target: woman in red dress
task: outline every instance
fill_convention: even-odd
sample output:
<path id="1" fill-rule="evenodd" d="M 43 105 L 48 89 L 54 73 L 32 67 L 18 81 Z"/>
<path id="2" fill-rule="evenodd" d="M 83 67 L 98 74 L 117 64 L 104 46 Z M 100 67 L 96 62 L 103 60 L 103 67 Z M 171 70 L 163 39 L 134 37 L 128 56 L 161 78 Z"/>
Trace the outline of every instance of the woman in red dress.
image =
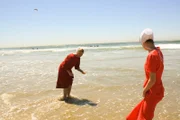
<path id="1" fill-rule="evenodd" d="M 83 55 L 84 51 L 83 49 L 79 48 L 78 48 L 76 52 L 76 53 L 69 54 L 61 64 L 60 64 L 58 73 L 58 77 L 57 81 L 56 88 L 63 88 L 63 98 L 61 98 L 61 100 L 65 100 L 70 97 L 70 94 L 73 81 L 74 76 L 72 70 L 71 70 L 74 66 L 75 68 L 75 69 L 79 71 L 83 74 L 84 74 L 86 73 L 82 70 L 81 70 L 79 66 L 80 66 L 80 57 Z"/>
<path id="2" fill-rule="evenodd" d="M 131 112 L 126 118 L 126 120 L 152 120 L 154 116 L 154 113 L 156 105 L 161 101 L 164 96 L 164 89 L 161 77 L 162 77 L 163 70 L 164 70 L 163 55 L 160 49 L 160 48 L 155 47 L 153 39 L 154 39 L 152 30 L 147 28 L 147 29 L 144 30 L 141 35 L 140 38 L 143 48 L 149 52 L 144 66 L 146 78 L 144 82 L 143 88 L 143 99 Z"/>

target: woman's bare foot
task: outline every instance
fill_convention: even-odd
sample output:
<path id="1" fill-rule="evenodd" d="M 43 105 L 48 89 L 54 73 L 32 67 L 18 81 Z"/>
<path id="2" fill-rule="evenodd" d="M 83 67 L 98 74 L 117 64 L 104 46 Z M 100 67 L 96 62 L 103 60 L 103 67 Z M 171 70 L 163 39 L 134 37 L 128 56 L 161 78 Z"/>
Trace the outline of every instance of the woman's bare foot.
<path id="1" fill-rule="evenodd" d="M 67 99 L 67 97 L 62 97 L 57 100 L 62 101 L 68 100 Z"/>

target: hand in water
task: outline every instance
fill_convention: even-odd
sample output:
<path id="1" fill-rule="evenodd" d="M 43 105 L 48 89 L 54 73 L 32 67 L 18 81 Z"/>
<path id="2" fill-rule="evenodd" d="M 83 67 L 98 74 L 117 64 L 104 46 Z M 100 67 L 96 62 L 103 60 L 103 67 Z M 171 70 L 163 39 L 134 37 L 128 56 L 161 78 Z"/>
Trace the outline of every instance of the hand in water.
<path id="1" fill-rule="evenodd" d="M 87 73 L 83 71 L 82 74 L 86 74 Z"/>

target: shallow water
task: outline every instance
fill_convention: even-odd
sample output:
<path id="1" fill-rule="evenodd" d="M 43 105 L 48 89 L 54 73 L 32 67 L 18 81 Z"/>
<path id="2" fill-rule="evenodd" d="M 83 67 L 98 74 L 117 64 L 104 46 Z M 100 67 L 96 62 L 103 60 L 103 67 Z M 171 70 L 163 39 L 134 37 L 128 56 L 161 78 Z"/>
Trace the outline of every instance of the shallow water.
<path id="1" fill-rule="evenodd" d="M 72 92 L 72 95 L 76 97 L 69 103 L 58 100 L 62 94 L 62 90 L 55 89 L 57 76 L 57 71 L 59 64 L 67 54 L 73 52 L 74 48 L 65 50 L 60 50 L 58 49 L 51 51 L 45 49 L 36 51 L 30 50 L 24 50 L 27 52 L 19 52 L 12 50 L 1 50 L 0 61 L 0 120 L 58 120 L 97 120 L 124 120 L 127 115 L 132 109 L 142 98 L 142 87 L 144 76 L 143 66 L 147 53 L 135 45 L 135 47 L 131 47 L 127 49 L 118 48 L 116 44 L 107 46 L 103 46 L 98 48 L 86 48 L 85 53 L 81 60 L 81 68 L 88 72 L 86 75 L 82 75 L 73 69 L 75 76 Z M 176 120 L 180 119 L 180 98 L 179 94 L 180 86 L 180 57 L 179 55 L 180 49 L 174 48 L 176 49 L 169 48 L 163 44 L 162 46 L 165 59 L 165 70 L 163 75 L 163 79 L 165 90 L 165 98 L 157 105 L 154 120 Z"/>

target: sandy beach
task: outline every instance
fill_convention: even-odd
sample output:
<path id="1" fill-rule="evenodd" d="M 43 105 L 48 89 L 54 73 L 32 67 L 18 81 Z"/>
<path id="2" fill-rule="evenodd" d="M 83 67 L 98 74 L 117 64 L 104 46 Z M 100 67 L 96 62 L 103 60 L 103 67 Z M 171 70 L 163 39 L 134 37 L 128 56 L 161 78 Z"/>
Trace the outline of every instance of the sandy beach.
<path id="1" fill-rule="evenodd" d="M 125 120 L 126 116 L 132 109 L 142 98 L 142 87 L 144 79 L 144 63 L 146 58 L 147 52 L 142 49 L 139 43 L 122 43 L 114 44 L 110 43 L 108 44 L 98 44 L 98 46 L 86 45 L 79 45 L 59 47 L 42 47 L 38 49 L 25 48 L 21 49 L 17 48 L 1 49 L 0 52 L 0 120 Z M 165 89 L 165 97 L 158 105 L 155 114 L 154 120 L 180 120 L 180 98 L 179 94 L 180 86 L 180 58 L 179 54 L 180 50 L 180 43 L 175 43 L 163 42 L 156 45 L 160 46 L 164 55 L 165 61 L 165 68 L 163 76 L 163 81 Z M 72 91 L 72 95 L 76 97 L 67 102 L 57 100 L 62 96 L 62 90 L 55 89 L 57 77 L 58 67 L 61 62 L 66 56 L 68 54 L 73 52 L 77 46 L 83 46 L 85 50 L 85 53 L 81 60 L 81 66 L 87 73 L 85 76 L 72 69 L 75 75 Z"/>

